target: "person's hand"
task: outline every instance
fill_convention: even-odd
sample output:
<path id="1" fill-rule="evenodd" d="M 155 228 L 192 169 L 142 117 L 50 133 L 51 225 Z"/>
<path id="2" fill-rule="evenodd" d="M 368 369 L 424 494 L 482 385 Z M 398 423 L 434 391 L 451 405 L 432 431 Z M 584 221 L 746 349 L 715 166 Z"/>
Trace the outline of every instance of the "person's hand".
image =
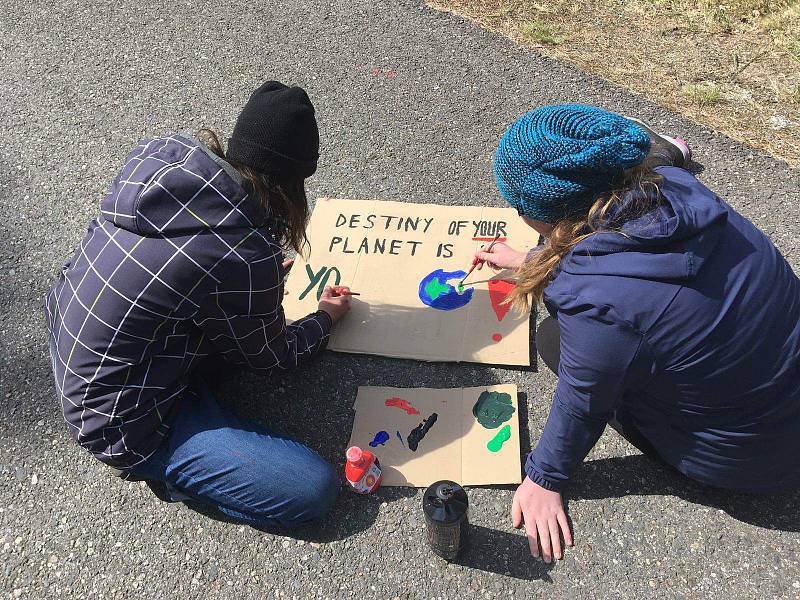
<path id="1" fill-rule="evenodd" d="M 488 264 L 491 268 L 498 269 L 517 269 L 522 266 L 525 261 L 527 254 L 515 250 L 503 242 L 499 242 L 490 247 L 482 248 L 476 251 L 475 256 L 476 258 Z M 481 269 L 484 263 L 482 262 L 477 265 L 477 269 Z"/>
<path id="2" fill-rule="evenodd" d="M 338 322 L 351 308 L 351 299 L 349 287 L 343 286 L 326 286 L 321 295 L 318 308 L 328 314 L 334 323 Z"/>
<path id="3" fill-rule="evenodd" d="M 285 259 L 282 264 L 283 269 L 285 273 L 288 273 L 292 267 L 294 263 L 294 259 Z"/>
<path id="4" fill-rule="evenodd" d="M 562 552 L 560 534 L 563 534 L 565 545 L 573 546 L 572 534 L 568 520 L 563 508 L 562 498 L 560 493 L 545 489 L 526 477 L 515 493 L 512 504 L 512 523 L 515 528 L 520 528 L 524 522 L 532 556 L 539 557 L 541 548 L 541 555 L 544 561 L 550 563 L 554 557 L 562 560 Z"/>

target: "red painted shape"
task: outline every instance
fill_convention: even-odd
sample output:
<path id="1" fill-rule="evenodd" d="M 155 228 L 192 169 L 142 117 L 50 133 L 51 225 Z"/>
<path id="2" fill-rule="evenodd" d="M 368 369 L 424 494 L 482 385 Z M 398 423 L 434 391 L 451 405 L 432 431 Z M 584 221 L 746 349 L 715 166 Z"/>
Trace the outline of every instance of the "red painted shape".
<path id="1" fill-rule="evenodd" d="M 493 341 L 498 342 L 500 342 L 501 341 L 503 336 L 499 333 L 495 333 L 492 337 Z"/>
<path id="2" fill-rule="evenodd" d="M 407 400 L 397 397 L 393 397 L 385 400 L 385 404 L 387 407 L 394 406 L 406 411 L 408 415 L 420 414 L 418 410 L 411 405 Z"/>
<path id="3" fill-rule="evenodd" d="M 510 293 L 515 286 L 515 282 L 504 280 L 489 280 L 488 287 L 491 305 L 497 317 L 498 321 L 502 321 L 511 308 L 508 304 L 504 305 L 502 303 Z"/>

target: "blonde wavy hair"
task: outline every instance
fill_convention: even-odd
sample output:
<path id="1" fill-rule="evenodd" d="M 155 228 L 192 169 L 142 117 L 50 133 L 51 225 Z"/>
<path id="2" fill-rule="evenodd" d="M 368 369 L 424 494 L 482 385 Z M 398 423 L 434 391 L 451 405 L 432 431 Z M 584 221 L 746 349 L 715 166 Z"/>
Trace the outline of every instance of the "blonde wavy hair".
<path id="1" fill-rule="evenodd" d="M 552 280 L 563 258 L 580 242 L 599 232 L 615 231 L 625 235 L 621 227 L 627 221 L 642 217 L 664 203 L 659 187 L 661 176 L 648 167 L 639 166 L 625 172 L 623 181 L 617 188 L 600 195 L 588 209 L 566 217 L 556 223 L 545 244 L 528 259 L 518 271 L 517 284 L 505 301 L 521 312 L 542 301 L 545 289 Z"/>

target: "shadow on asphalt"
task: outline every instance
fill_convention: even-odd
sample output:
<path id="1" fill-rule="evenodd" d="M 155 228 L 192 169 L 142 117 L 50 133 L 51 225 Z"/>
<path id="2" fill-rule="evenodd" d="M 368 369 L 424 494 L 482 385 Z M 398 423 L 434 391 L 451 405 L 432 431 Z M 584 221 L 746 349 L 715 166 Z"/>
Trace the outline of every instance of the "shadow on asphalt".
<path id="1" fill-rule="evenodd" d="M 721 510 L 735 519 L 761 528 L 794 532 L 800 531 L 800 489 L 773 494 L 750 494 L 726 490 L 703 485 L 683 476 L 671 469 L 660 465 L 642 454 L 589 461 L 584 464 L 566 493 L 567 499 L 601 499 L 623 497 L 633 495 L 673 495 L 690 502 Z"/>
<path id="2" fill-rule="evenodd" d="M 552 583 L 548 572 L 554 568 L 554 563 L 548 564 L 531 556 L 527 539 L 523 533 L 513 533 L 496 530 L 477 525 L 470 525 L 469 537 L 469 543 L 460 556 L 453 563 L 469 568 L 531 581 L 536 580 L 541 580 Z"/>
<path id="3" fill-rule="evenodd" d="M 468 543 L 460 555 L 453 563 L 464 567 L 531 581 L 538 580 L 553 582 L 547 573 L 555 566 L 530 557 L 527 539 L 522 532 L 512 533 L 471 524 Z M 254 528 L 264 533 L 287 536 L 309 542 L 324 543 L 341 540 L 370 527 L 376 519 L 380 504 L 415 495 L 414 488 L 384 488 L 378 495 L 360 496 L 343 491 L 339 501 L 330 516 L 322 523 L 289 530 L 271 527 Z M 224 523 L 235 524 L 240 523 L 203 505 L 186 502 L 187 507 L 207 517 Z"/>
<path id="4" fill-rule="evenodd" d="M 328 543 L 345 539 L 371 527 L 377 518 L 382 503 L 390 503 L 406 497 L 414 496 L 416 492 L 414 488 L 384 488 L 379 493 L 367 496 L 359 496 L 342 487 L 338 501 L 330 514 L 324 521 L 293 529 L 268 526 L 253 528 L 264 533 L 291 537 L 295 539 L 318 543 Z M 204 516 L 223 523 L 240 525 L 241 523 L 205 505 L 188 501 L 183 504 L 188 508 Z"/>

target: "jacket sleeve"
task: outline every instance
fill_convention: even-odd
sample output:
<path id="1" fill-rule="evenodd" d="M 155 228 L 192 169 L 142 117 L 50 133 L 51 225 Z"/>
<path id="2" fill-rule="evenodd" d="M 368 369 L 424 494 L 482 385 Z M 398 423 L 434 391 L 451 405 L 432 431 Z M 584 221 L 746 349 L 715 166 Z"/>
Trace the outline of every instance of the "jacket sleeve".
<path id="1" fill-rule="evenodd" d="M 546 489 L 559 491 L 564 487 L 573 471 L 596 443 L 621 401 L 624 393 L 646 372 L 645 343 L 641 335 L 626 323 L 615 320 L 607 307 L 585 305 L 573 311 L 558 313 L 560 332 L 560 353 L 559 378 L 549 415 L 539 442 L 526 461 L 525 469 L 529 478 Z"/>
<path id="2" fill-rule="evenodd" d="M 196 324 L 202 329 L 210 342 L 229 362 L 246 366 L 257 371 L 280 369 L 289 370 L 302 364 L 325 348 L 332 325 L 331 317 L 323 311 L 317 311 L 287 326 L 282 305 L 285 272 L 282 265 L 283 253 L 276 245 L 270 254 L 257 260 L 240 262 L 230 267 L 225 278 L 208 297 L 195 319 Z"/>

